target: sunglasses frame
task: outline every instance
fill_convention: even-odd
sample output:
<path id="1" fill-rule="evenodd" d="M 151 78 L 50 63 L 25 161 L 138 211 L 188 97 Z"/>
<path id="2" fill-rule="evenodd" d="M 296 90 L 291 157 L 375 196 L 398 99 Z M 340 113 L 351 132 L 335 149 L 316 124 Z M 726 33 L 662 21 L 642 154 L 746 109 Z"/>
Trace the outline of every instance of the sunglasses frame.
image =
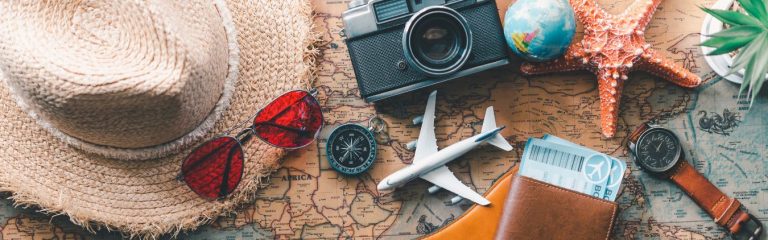
<path id="1" fill-rule="evenodd" d="M 227 130 L 222 134 L 204 142 L 191 151 L 182 162 L 182 168 L 177 178 L 200 197 L 212 201 L 219 201 L 224 199 L 233 193 L 238 188 L 242 181 L 242 177 L 245 173 L 245 162 L 248 158 L 244 148 L 244 144 L 250 141 L 254 136 L 263 142 L 277 148 L 291 150 L 302 148 L 307 146 L 315 142 L 325 124 L 322 107 L 320 111 L 321 123 L 312 138 L 312 140 L 303 145 L 295 147 L 284 147 L 275 145 L 264 139 L 256 133 L 254 121 L 257 116 L 262 113 L 265 108 L 276 100 L 288 94 L 295 92 L 304 92 L 315 102 L 320 106 L 319 101 L 316 99 L 317 91 L 313 89 L 309 91 L 305 90 L 289 90 L 271 100 L 255 114 L 248 118 L 248 121 L 241 122 L 231 129 Z M 209 198 L 198 192 L 185 181 L 185 173 L 183 169 L 184 163 L 197 151 L 211 142 L 221 138 L 228 138 L 234 140 L 237 144 L 237 146 L 242 154 L 243 162 L 239 170 L 241 173 L 241 178 L 233 188 L 233 191 L 223 196 L 215 198 Z M 234 136 L 231 135 L 232 130 L 236 129 L 249 121 L 250 122 L 249 127 L 243 128 L 239 133 Z"/>

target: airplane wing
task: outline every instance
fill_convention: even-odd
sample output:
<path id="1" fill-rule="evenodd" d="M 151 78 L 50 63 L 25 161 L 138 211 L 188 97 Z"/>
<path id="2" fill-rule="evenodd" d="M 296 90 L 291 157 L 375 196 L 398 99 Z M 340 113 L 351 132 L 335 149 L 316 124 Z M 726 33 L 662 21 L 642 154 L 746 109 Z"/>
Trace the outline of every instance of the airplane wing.
<path id="1" fill-rule="evenodd" d="M 416 149 L 414 159 L 413 161 L 414 163 L 425 157 L 437 152 L 438 148 L 436 144 L 435 130 L 434 125 L 435 117 L 436 95 L 437 91 L 433 91 L 429 96 L 422 122 L 420 132 L 417 141 Z"/>
<path id="2" fill-rule="evenodd" d="M 428 181 L 435 185 L 452 192 L 464 198 L 472 201 L 481 205 L 487 205 L 491 203 L 488 200 L 470 188 L 465 185 L 459 180 L 455 176 L 446 166 L 442 166 L 420 177 Z"/>

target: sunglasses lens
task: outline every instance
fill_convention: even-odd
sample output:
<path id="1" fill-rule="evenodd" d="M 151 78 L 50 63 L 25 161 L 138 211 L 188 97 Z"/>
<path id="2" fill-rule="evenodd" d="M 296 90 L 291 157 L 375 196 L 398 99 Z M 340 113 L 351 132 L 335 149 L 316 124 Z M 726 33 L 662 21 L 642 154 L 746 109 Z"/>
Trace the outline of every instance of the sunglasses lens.
<path id="1" fill-rule="evenodd" d="M 233 192 L 241 180 L 243 172 L 244 156 L 240 143 L 234 138 L 230 137 L 221 137 L 210 141 L 199 147 L 190 154 L 184 161 L 182 165 L 182 176 L 185 183 L 197 194 L 206 199 L 213 200 L 224 197 Z"/>
<path id="2" fill-rule="evenodd" d="M 320 106 L 316 99 L 309 93 L 305 91 L 291 91 L 280 96 L 261 110 L 254 120 L 254 131 L 259 138 L 275 146 L 285 148 L 296 148 L 305 146 L 312 142 L 323 124 L 323 119 Z"/>

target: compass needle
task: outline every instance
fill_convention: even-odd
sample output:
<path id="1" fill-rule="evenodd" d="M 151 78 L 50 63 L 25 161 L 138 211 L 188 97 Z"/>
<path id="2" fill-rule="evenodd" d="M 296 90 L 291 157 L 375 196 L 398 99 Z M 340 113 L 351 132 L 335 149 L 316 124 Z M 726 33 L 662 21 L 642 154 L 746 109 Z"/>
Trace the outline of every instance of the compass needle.
<path id="1" fill-rule="evenodd" d="M 358 155 L 356 151 L 352 151 L 351 153 L 355 155 L 355 157 L 359 159 L 360 158 L 361 158 L 359 154 Z"/>
<path id="2" fill-rule="evenodd" d="M 346 160 L 345 159 L 349 156 L 349 152 L 348 151 L 344 153 L 344 155 L 340 158 L 340 162 L 341 160 L 342 162 Z"/>

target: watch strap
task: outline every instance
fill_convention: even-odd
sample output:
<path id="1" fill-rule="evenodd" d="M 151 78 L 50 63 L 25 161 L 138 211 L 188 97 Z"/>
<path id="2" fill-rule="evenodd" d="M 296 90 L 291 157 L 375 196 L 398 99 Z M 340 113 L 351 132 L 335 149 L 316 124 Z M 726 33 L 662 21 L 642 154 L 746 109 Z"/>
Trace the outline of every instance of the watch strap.
<path id="1" fill-rule="evenodd" d="M 741 209 L 741 203 L 737 200 L 727 196 L 696 170 L 693 166 L 683 159 L 680 162 L 670 175 L 670 179 L 678 185 L 682 189 L 701 207 L 715 220 L 718 225 L 728 228 L 731 233 L 737 233 L 740 229 L 741 223 L 749 220 L 749 215 Z"/>
<path id="2" fill-rule="evenodd" d="M 649 129 L 649 125 L 646 123 L 642 123 L 644 124 L 640 124 L 629 136 L 629 140 L 630 142 L 637 143 L 638 140 L 640 136 L 644 132 Z"/>

